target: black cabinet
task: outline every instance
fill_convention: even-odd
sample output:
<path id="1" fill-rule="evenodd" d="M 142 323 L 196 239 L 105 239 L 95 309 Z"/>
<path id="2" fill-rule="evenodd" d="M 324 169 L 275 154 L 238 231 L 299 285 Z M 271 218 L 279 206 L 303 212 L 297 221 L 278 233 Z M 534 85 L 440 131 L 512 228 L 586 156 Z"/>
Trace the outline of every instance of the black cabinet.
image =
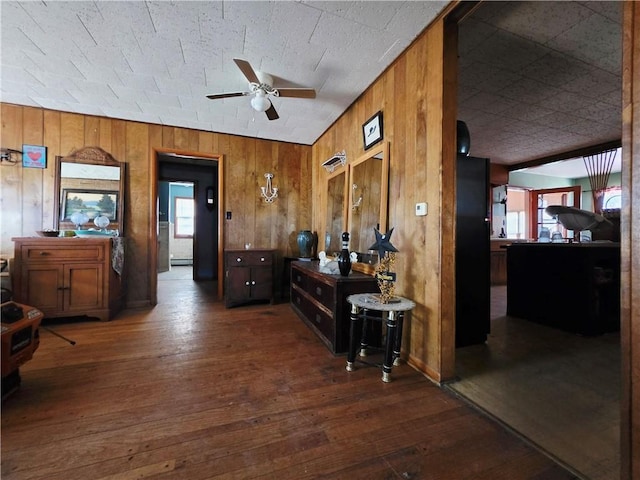
<path id="1" fill-rule="evenodd" d="M 490 237 L 488 216 L 489 200 L 489 159 L 458 155 L 456 175 L 457 181 L 456 234 L 456 346 L 460 347 L 485 342 L 490 331 Z"/>
<path id="2" fill-rule="evenodd" d="M 265 300 L 273 301 L 274 294 L 273 281 L 273 273 L 275 250 L 256 249 L 252 250 L 225 250 L 225 305 L 229 307 L 249 303 L 254 301 Z"/>

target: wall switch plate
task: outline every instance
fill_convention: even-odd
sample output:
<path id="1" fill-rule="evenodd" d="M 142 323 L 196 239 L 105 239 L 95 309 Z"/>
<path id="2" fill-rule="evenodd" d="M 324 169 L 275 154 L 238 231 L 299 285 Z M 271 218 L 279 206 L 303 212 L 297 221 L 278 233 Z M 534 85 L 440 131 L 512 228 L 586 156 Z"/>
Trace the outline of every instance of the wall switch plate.
<path id="1" fill-rule="evenodd" d="M 418 216 L 426 216 L 427 214 L 427 204 L 428 203 L 425 202 L 421 203 L 417 203 L 415 206 L 415 215 Z"/>

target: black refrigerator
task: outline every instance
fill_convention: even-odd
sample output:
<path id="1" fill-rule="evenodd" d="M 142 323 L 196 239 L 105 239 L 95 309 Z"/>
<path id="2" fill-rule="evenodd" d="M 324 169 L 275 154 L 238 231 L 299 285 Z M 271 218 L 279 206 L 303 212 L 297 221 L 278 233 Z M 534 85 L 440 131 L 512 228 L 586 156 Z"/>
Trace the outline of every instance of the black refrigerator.
<path id="1" fill-rule="evenodd" d="M 468 156 L 457 154 L 456 233 L 456 245 L 455 249 L 456 267 L 456 348 L 485 342 L 490 331 L 490 234 L 489 211 L 489 159 Z"/>

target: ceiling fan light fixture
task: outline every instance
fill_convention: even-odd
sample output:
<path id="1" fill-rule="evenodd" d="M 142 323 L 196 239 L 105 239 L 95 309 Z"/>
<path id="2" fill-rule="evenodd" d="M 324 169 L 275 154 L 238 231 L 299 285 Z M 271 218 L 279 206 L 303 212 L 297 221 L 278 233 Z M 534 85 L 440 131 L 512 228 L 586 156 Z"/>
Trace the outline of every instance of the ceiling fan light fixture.
<path id="1" fill-rule="evenodd" d="M 258 90 L 255 95 L 251 101 L 251 105 L 253 109 L 259 112 L 265 112 L 272 106 L 270 101 L 262 90 Z"/>

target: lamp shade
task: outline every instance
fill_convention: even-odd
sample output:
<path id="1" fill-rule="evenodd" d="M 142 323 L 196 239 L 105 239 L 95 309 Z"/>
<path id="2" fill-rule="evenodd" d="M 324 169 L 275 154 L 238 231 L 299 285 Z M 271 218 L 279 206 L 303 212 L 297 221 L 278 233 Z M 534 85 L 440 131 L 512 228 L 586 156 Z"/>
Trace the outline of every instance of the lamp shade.
<path id="1" fill-rule="evenodd" d="M 251 105 L 255 110 L 260 112 L 264 112 L 271 107 L 271 103 L 262 90 L 258 90 L 255 95 L 251 101 Z"/>

